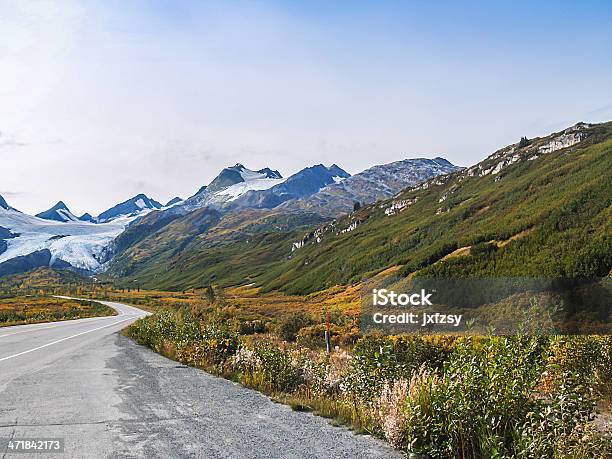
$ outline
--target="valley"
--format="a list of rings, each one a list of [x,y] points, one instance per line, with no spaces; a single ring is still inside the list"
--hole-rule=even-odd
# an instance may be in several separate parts
[[[345,179],[351,180],[350,175],[335,165],[328,167],[321,165],[309,167],[285,179],[276,171],[266,168],[259,171],[253,171],[240,164],[224,169],[209,185],[203,186],[192,196],[184,200],[176,197],[165,206],[143,194],[139,194],[93,217],[89,213],[77,218],[62,201],[51,208],[34,216],[27,215],[11,207],[2,198],[0,212],[0,250],[0,275],[13,274],[44,266],[75,270],[83,274],[93,274],[107,271],[113,258],[153,232],[180,225],[181,238],[184,245],[213,227],[227,215],[221,226],[230,231],[240,231],[255,226],[260,234],[267,230],[294,229],[325,220],[324,211],[292,212],[275,210],[280,205],[333,190]],[[419,159],[382,166],[376,166],[370,174],[379,174],[385,170],[399,172],[404,168],[407,172],[403,175],[383,177],[378,184],[370,178],[369,184],[360,186],[361,191],[351,195],[355,200],[372,201],[381,196],[389,196],[407,186],[434,175],[458,169],[450,163],[433,160]],[[383,186],[382,194],[369,191]],[[354,202],[350,201],[346,204],[352,209]]]
[[[177,415],[165,401],[172,400],[192,426],[214,421],[234,425],[233,413],[239,413],[248,426],[258,425],[252,413],[223,409],[216,416],[193,400],[198,396],[183,385],[187,381],[215,392],[214,404],[222,400],[228,388],[220,378],[211,386],[206,372],[231,380],[290,406],[296,412],[313,412],[365,434],[381,438],[403,453],[446,458],[463,449],[468,457],[489,457],[500,452],[508,457],[605,457],[609,455],[612,351],[610,332],[612,249],[612,123],[579,124],[541,138],[525,139],[496,151],[475,165],[460,169],[440,158],[399,161],[344,178],[339,166],[313,166],[287,178],[269,168],[253,171],[240,164],[227,168],[190,198],[163,205],[140,196],[86,222],[74,220],[65,205],[36,218],[23,214],[2,201],[0,223],[3,246],[0,289],[10,303],[62,295],[139,308],[125,319],[125,336],[111,335],[123,322],[100,328],[101,352],[86,348],[80,358],[112,366],[126,381],[110,379],[97,367],[100,391],[126,401],[122,411],[138,421],[143,415],[130,409],[136,399],[170,414],[157,420],[162,424]],[[465,280],[479,299],[490,289],[496,301],[468,304],[466,311],[479,313],[485,320],[479,330],[408,334],[368,328],[363,315],[373,290],[429,280]],[[116,388],[140,384],[126,375],[134,371],[149,374],[150,363],[168,371],[153,380],[167,389],[152,392],[160,403],[137,391]],[[150,435],[151,428],[137,422],[129,428],[112,412],[97,411],[115,420],[115,430],[95,433],[116,439]],[[416,326],[442,323],[454,328],[467,320],[462,313],[423,312]],[[389,457],[392,452],[361,437],[347,436],[342,451],[357,447]],[[518,280],[544,281],[550,290],[511,290]],[[217,444],[195,429],[195,447],[213,451]],[[245,390],[232,384],[232,400],[247,397]],[[397,326],[401,321],[397,315],[374,316]],[[268,409],[269,398],[257,398],[257,410]],[[120,364],[110,356],[119,351],[130,358]],[[316,449],[337,432],[311,441]],[[414,302],[430,302],[424,289]],[[172,429],[160,428],[161,435],[174,438]],[[263,431],[246,427],[257,440]],[[519,328],[502,328],[520,318]],[[291,430],[302,419],[314,419],[291,417]],[[295,435],[308,435],[309,429],[298,428]],[[457,299],[449,290],[447,307]],[[18,393],[14,384],[2,395]],[[189,373],[184,379],[177,376],[178,369]]]

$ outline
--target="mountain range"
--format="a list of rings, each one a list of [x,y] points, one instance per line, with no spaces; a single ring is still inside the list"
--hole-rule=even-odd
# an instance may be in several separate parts
[[[203,186],[192,196],[186,199],[174,198],[165,205],[141,193],[114,206],[95,217],[87,213],[77,218],[62,201],[51,208],[32,217],[12,209],[2,200],[3,212],[0,216],[0,227],[20,235],[10,240],[2,239],[0,258],[0,274],[18,271],[44,265],[70,267],[86,272],[104,271],[112,257],[129,247],[150,237],[175,220],[190,224],[189,228],[184,228],[182,235],[206,231],[208,223],[202,224],[201,213],[206,215],[205,222],[221,220],[225,215],[230,214],[224,221],[253,215],[249,210],[266,210],[312,197],[352,177],[335,164],[328,167],[320,164],[306,168],[287,178],[271,168],[251,170],[240,163],[223,169],[208,185]],[[372,202],[378,194],[377,188],[385,189],[382,193],[386,196],[407,186],[435,175],[458,169],[450,163],[431,160],[419,159],[377,167],[363,173],[368,176],[379,174],[380,181],[371,180],[367,186],[356,187],[350,198],[358,202]],[[287,227],[322,221],[329,210],[310,205],[308,211],[302,211],[297,204],[295,211],[304,215],[285,219]],[[344,207],[339,203],[333,207],[340,212],[353,207],[353,201]]]
[[[230,208],[273,208],[287,201],[300,199],[317,193],[327,186],[333,184],[338,183],[351,176],[335,164],[329,167],[319,164],[314,166],[305,168],[292,176],[266,190],[249,190],[231,201]]]
[[[282,209],[300,211],[313,211],[331,218],[350,212],[357,205],[369,204],[382,199],[388,199],[404,188],[419,183],[426,177],[431,177],[452,172],[459,169],[443,158],[437,157],[433,159],[408,159],[384,165],[375,166],[344,180],[334,182],[305,198],[300,200],[292,200],[283,205]]]
[[[317,192],[325,186],[350,176],[350,175],[336,165],[326,167],[321,164],[306,168],[287,178],[283,178],[278,171],[267,168],[255,171],[251,170],[240,164],[225,168],[208,186],[204,186],[194,195],[178,205],[175,212],[184,214],[199,208],[208,207],[225,210],[240,208],[272,208],[287,200],[300,198]]]
[[[441,157],[408,159],[374,167],[352,176],[337,166],[312,165],[286,178],[271,168],[251,170],[240,163],[222,170],[216,178],[185,200],[175,199],[164,205],[141,194],[85,221],[76,218],[64,204],[31,217],[11,208],[4,199],[0,200],[0,275],[45,266],[75,269],[127,284],[137,280],[143,287],[165,289],[198,288],[215,282],[224,285],[249,284],[290,293],[309,293],[336,285],[355,283],[389,269],[405,274],[543,276],[608,276],[612,265],[611,179],[612,123],[594,124],[579,123],[562,131],[505,146],[475,165],[461,169]]]
[[[402,275],[467,276],[512,276],[581,278],[609,276],[612,268],[612,173],[612,127],[611,123],[579,124],[546,136],[518,142],[499,149],[477,164],[442,175],[436,175],[407,187],[389,198],[363,205],[356,210],[333,217],[308,212],[309,207],[300,202],[301,211],[288,210],[289,203],[272,208],[223,213],[205,208],[155,227],[150,215],[123,233],[122,238],[141,225],[151,224],[150,228],[125,244],[109,266],[107,276],[127,285],[137,279],[144,287],[166,289],[198,288],[213,283],[224,285],[251,285],[264,290],[279,290],[288,293],[310,293],[341,285],[359,283],[382,272],[396,272]]]

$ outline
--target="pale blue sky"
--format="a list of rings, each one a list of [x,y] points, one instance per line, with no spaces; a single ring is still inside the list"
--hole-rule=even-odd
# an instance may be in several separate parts
[[[0,156],[4,173],[0,191],[14,207],[35,213],[62,199],[75,211],[96,213],[141,191],[163,202],[174,195],[187,196],[212,179],[223,166],[240,162],[254,169],[269,166],[287,175],[314,163],[336,163],[353,174],[374,164],[412,157],[441,155],[460,165],[469,165],[522,136],[537,136],[582,121],[612,120],[612,4],[608,2],[537,2],[253,1],[44,1],[0,0]]]

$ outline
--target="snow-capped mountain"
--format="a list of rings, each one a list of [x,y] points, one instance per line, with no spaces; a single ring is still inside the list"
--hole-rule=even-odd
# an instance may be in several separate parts
[[[323,188],[331,184],[338,183],[351,176],[346,172],[335,164],[329,167],[320,164],[314,166],[305,168],[288,178],[283,182],[272,187],[266,190],[251,190],[245,193],[233,201],[231,207],[234,208],[273,208],[286,201],[306,197],[318,192]]]
[[[104,223],[109,222],[118,218],[125,218],[141,216],[153,210],[161,209],[163,206],[158,202],[141,193],[123,202],[116,205],[100,214],[95,220],[99,223]]]
[[[0,209],[0,275],[24,271],[42,266],[71,267],[90,272],[98,271],[109,258],[112,241],[124,230],[130,220],[119,220],[104,224],[94,224],[72,220],[62,221],[41,218],[28,215],[4,205]]]
[[[278,171],[267,168],[252,171],[241,164],[226,168],[207,186],[202,186],[198,192],[186,200],[174,198],[164,206],[142,193],[112,207],[96,217],[86,214],[76,217],[63,202],[36,216],[27,215],[12,208],[0,196],[0,275],[25,271],[42,266],[77,269],[91,273],[103,270],[115,251],[120,252],[127,242],[133,243],[183,217],[188,220],[188,226],[203,232],[202,216],[194,211],[205,208],[219,217],[249,209],[266,209],[332,216],[352,210],[354,202],[366,203],[391,196],[406,187],[436,175],[447,173],[458,168],[442,158],[406,160],[374,167],[352,177],[335,164],[328,167],[321,164],[306,168],[285,179]],[[131,233],[125,231],[128,226],[136,229]]]
[[[206,190],[209,193],[215,193],[233,196],[237,196],[244,188],[255,189],[265,189],[279,182],[271,182],[274,180],[282,180],[281,174],[277,171],[266,168],[256,171],[251,170],[239,163],[234,166],[225,168],[221,172],[208,186]]]
[[[112,255],[113,240],[135,219],[151,211],[163,207],[157,202],[142,194],[113,207],[96,218],[87,213],[79,217],[73,215],[64,203],[60,202],[52,208],[35,216],[27,215],[12,208],[0,196],[0,275],[26,271],[37,267],[46,266],[62,268],[72,268],[92,273],[100,270]]]
[[[74,215],[68,208],[63,201],[59,201],[56,205],[51,208],[36,215],[36,217],[47,220],[59,221],[60,222],[79,221],[79,218]]]
[[[196,194],[189,198],[184,203],[176,205],[183,213],[207,206],[216,207],[221,207],[225,204],[234,200],[248,192],[254,190],[266,190],[275,186],[281,183],[285,180],[278,171],[273,170],[266,168],[255,171],[251,170],[240,164],[236,164],[235,166],[224,168],[218,176],[207,186],[201,188]]]
[[[390,198],[403,189],[438,175],[450,173],[461,168],[440,157],[432,159],[420,158],[403,160],[381,165],[374,166],[362,172],[332,184],[309,196],[288,201],[279,207],[285,210],[314,212],[327,217],[335,217],[352,211],[355,203],[364,204],[372,203],[378,200]]]

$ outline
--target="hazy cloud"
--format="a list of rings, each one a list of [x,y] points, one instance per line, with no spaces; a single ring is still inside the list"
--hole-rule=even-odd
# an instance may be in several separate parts
[[[12,135],[4,133],[5,132],[0,131],[0,148],[7,147],[22,147],[27,145],[27,143],[18,140]]]

